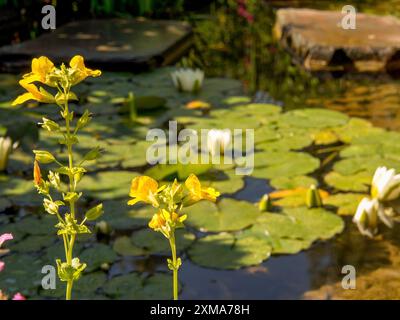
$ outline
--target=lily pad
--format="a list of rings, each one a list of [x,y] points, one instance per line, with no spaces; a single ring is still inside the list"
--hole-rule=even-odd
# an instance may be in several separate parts
[[[191,247],[188,253],[192,261],[197,264],[204,267],[222,269],[236,269],[259,264],[265,260],[268,259],[271,253],[271,246],[262,240],[252,237],[248,237],[236,239],[232,234],[226,233],[221,233],[214,235],[210,235],[200,239]]]
[[[79,257],[81,262],[87,264],[86,272],[90,272],[100,268],[102,264],[107,263],[109,264],[114,262],[117,258],[116,254],[109,246],[102,244],[96,244],[91,247],[87,249],[83,250]]]
[[[145,254],[146,253],[142,248],[135,246],[132,242],[130,237],[126,236],[121,236],[116,239],[113,246],[114,251],[118,254],[124,256],[140,256]]]
[[[318,168],[320,164],[319,160],[306,153],[292,152],[278,152],[274,153],[255,153],[255,166],[252,176],[254,177],[271,179],[284,176],[291,177],[308,174],[312,172]]]
[[[93,198],[100,200],[113,200],[117,198],[128,198],[129,189],[130,185],[132,179],[139,175],[138,173],[129,171],[103,171],[105,172],[100,172],[94,175],[85,175],[79,185],[80,190],[85,190],[85,194]]]
[[[144,250],[149,254],[156,254],[169,255],[171,251],[168,239],[167,239],[159,232],[155,232],[150,229],[144,229],[133,233],[131,239],[133,244],[138,247]],[[178,251],[182,251],[189,247],[196,237],[191,233],[178,229],[176,232],[176,242]]]
[[[365,194],[353,193],[339,193],[334,195],[331,195],[323,202],[327,205],[331,205],[337,207],[337,213],[340,215],[354,215],[360,202],[365,196]]]
[[[254,205],[244,201],[240,201],[228,198],[224,198],[216,204],[205,201],[200,202],[193,206],[186,208],[185,212],[188,214],[188,224],[202,231],[212,232],[231,231],[240,230],[249,226],[252,225],[260,214],[258,210]]]
[[[113,200],[103,202],[104,211],[104,215],[100,218],[105,221],[114,229],[121,230],[125,230],[143,226],[147,225],[154,213],[154,208],[147,206],[141,208],[136,206],[127,206],[127,199],[122,199],[120,200]]]
[[[327,184],[337,189],[343,191],[349,191],[364,192],[368,191],[368,187],[371,183],[372,177],[369,173],[364,171],[351,175],[343,175],[339,173],[332,171],[326,175],[324,179]]]
[[[308,176],[297,176],[291,177],[281,176],[283,177],[278,177],[270,180],[269,184],[275,188],[276,189],[293,189],[301,187],[303,188],[307,188],[311,186],[312,185],[318,185],[317,181],[313,178]]]

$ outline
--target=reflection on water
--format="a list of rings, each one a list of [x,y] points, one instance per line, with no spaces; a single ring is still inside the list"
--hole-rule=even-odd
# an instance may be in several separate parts
[[[282,102],[286,109],[305,107],[325,107],[344,112],[350,115],[369,119],[376,125],[391,129],[400,129],[400,115],[398,111],[400,83],[386,75],[368,76],[358,76],[346,75],[339,78],[335,75],[311,75],[294,65],[290,56],[277,44],[272,35],[276,8],[289,6],[339,10],[346,3],[341,1],[267,1],[272,6],[264,5],[262,1],[251,2],[247,1],[247,10],[253,17],[252,21],[238,13],[238,6],[236,1],[226,0],[220,0],[220,6],[211,8],[212,19],[196,20],[196,49],[192,56],[193,60],[202,66],[210,76],[230,76],[242,80],[245,87],[250,94],[266,92],[274,99]],[[372,1],[354,1],[353,5],[360,11],[384,14],[400,15],[400,3],[396,1]]]
[[[227,76],[241,79],[249,94],[264,93],[283,104],[286,109],[305,107],[324,107],[344,112],[352,116],[366,118],[378,126],[400,131],[400,82],[387,75],[363,76],[311,75],[292,64],[291,57],[273,40],[272,31],[275,8],[290,6],[337,10],[348,2],[344,1],[312,1],[280,0],[265,1],[273,6],[267,6],[248,1],[246,9],[250,15],[244,15],[238,11],[237,2],[230,0],[220,0],[220,6],[211,7],[211,19],[196,19],[196,51],[191,53],[191,59],[205,68],[208,75]],[[183,283],[192,283],[183,290],[182,298],[238,299],[242,298],[265,299],[333,299],[337,298],[356,299],[400,299],[400,246],[399,227],[389,230],[382,230],[382,235],[377,239],[371,240],[361,236],[350,219],[346,219],[346,231],[331,241],[318,243],[308,250],[295,255],[273,257],[258,267],[233,272],[202,269],[186,261],[182,274]],[[397,0],[383,1],[352,1],[359,11],[370,13],[400,15],[400,4]],[[353,265],[357,272],[357,290],[344,290],[341,285],[343,265]],[[236,196],[255,202],[254,187],[263,184],[261,193],[268,191],[268,185],[260,181],[246,181],[246,189]]]

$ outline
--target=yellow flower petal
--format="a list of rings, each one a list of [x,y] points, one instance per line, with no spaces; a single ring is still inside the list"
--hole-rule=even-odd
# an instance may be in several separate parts
[[[132,180],[131,187],[129,195],[134,199],[129,202],[134,203],[141,201],[151,204],[156,207],[158,206],[157,200],[155,198],[158,188],[158,184],[155,180],[150,177],[146,176],[139,176],[141,177],[136,177]]]
[[[74,77],[72,84],[73,85],[77,84],[85,79],[90,76],[95,77],[97,77],[101,75],[101,71],[99,70],[94,70],[87,68],[86,67],[84,63],[84,59],[81,55],[76,55],[71,59],[69,64],[72,69],[75,70]]]

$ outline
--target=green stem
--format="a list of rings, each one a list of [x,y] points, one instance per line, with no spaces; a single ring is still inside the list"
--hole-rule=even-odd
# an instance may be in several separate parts
[[[66,300],[71,300],[72,290],[73,284],[73,280],[71,280],[67,282],[66,296]]]
[[[72,146],[70,138],[71,138],[70,117],[68,105],[68,99],[66,98],[65,105],[65,112],[66,118],[65,116],[66,123],[67,145],[69,168],[71,171],[73,168],[73,161]],[[73,257],[73,249],[76,235],[72,235],[69,240],[67,238],[64,245],[67,247],[65,249],[67,253],[67,264],[71,266]],[[73,280],[69,280],[67,283],[66,296],[66,300],[71,300],[72,290],[73,284]],[[70,173],[69,178],[70,182],[69,187],[69,192],[75,192],[74,176]],[[75,204],[73,201],[69,203],[70,209],[71,218],[75,218]],[[68,97],[69,90],[64,90],[65,98]]]
[[[169,240],[171,249],[173,266],[174,266],[173,270],[173,298],[174,300],[178,300],[178,275],[177,260],[176,250],[175,237],[174,233],[173,231]]]

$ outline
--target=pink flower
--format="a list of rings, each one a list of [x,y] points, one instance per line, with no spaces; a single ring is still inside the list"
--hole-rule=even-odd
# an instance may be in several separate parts
[[[4,270],[5,266],[5,263],[2,261],[0,261],[0,272]]]
[[[26,297],[25,297],[20,293],[19,292],[17,293],[13,296],[12,300],[19,300],[23,301],[21,300],[26,300]]]
[[[0,236],[0,248],[5,241],[11,240],[13,239],[13,235],[11,233],[7,233]]]

